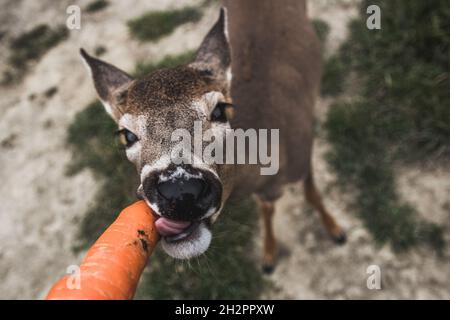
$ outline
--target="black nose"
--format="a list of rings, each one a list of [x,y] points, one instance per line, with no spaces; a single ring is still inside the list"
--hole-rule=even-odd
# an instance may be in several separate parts
[[[202,219],[208,214],[214,213],[220,207],[222,194],[222,185],[218,177],[208,170],[201,170],[187,165],[181,166],[177,166],[173,165],[162,171],[155,171],[147,176],[142,183],[142,196],[153,205],[158,214],[169,219],[183,221],[196,221]]]
[[[205,180],[198,178],[192,178],[188,179],[173,179],[157,183],[157,190],[163,198],[171,202],[190,202],[197,201],[200,197],[205,189],[206,185]]]
[[[203,178],[191,178],[181,177],[183,178],[170,179],[166,181],[161,181],[157,183],[156,189],[162,199],[159,201],[162,211],[162,215],[168,218],[185,221],[192,221],[201,218],[205,213],[211,202],[211,194],[209,186]]]

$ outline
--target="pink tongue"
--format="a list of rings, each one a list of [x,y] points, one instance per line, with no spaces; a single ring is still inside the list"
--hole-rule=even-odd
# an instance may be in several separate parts
[[[182,232],[191,224],[191,222],[179,221],[172,220],[162,217],[156,220],[155,224],[156,228],[160,235],[164,236],[168,236],[180,234]]]

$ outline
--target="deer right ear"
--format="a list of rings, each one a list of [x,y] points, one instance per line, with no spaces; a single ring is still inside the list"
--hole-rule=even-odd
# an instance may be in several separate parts
[[[126,95],[129,86],[133,80],[133,78],[123,71],[107,63],[88,55],[84,49],[80,49],[80,53],[93,79],[96,90],[100,99],[109,115],[117,122],[123,114],[122,109],[126,101]]]
[[[216,23],[205,37],[197,52],[195,60],[189,66],[195,69],[199,70],[225,85],[227,87],[229,86],[231,78],[231,53],[228,36],[227,15],[227,10],[223,6],[220,11],[220,15]]]

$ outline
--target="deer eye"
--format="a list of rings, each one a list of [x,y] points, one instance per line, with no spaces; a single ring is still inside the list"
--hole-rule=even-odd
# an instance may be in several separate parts
[[[133,133],[130,131],[126,129],[121,129],[123,130],[119,130],[118,135],[119,133],[120,142],[127,147],[127,148],[132,146],[133,144],[139,140],[137,136]]]
[[[216,122],[222,122],[222,123],[226,122],[232,118],[233,114],[234,108],[232,104],[223,102],[219,102],[215,107],[212,112],[210,118],[211,121]]]

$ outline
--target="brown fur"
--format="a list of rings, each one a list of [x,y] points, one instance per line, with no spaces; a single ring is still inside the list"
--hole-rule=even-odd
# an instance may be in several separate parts
[[[130,87],[128,93],[128,111],[136,113],[141,112],[156,111],[165,108],[174,108],[175,105],[189,105],[194,99],[198,99],[204,94],[215,89],[212,81],[202,75],[201,72],[185,66],[181,66],[173,69],[164,69],[156,71],[148,75],[141,79],[135,81]]]
[[[307,19],[304,1],[292,0],[283,1],[282,5],[276,1],[264,0],[248,0],[244,1],[225,1],[229,15],[229,28],[232,53],[233,80],[231,90],[234,103],[239,107],[231,126],[245,128],[280,128],[280,172],[274,176],[260,176],[258,168],[239,168],[241,178],[236,184],[239,193],[258,193],[263,197],[274,201],[281,193],[280,188],[284,183],[299,180],[305,177],[309,171],[313,136],[313,108],[320,81],[322,67],[320,45]]]
[[[260,199],[260,208],[264,224],[264,245],[263,264],[265,271],[272,271],[276,259],[277,247],[272,225],[274,210],[273,202],[281,195],[282,186],[286,183],[305,179],[305,192],[307,200],[317,209],[328,232],[335,241],[342,244],[345,240],[345,234],[326,209],[316,188],[312,177],[311,158],[313,139],[313,108],[319,89],[322,66],[320,44],[307,18],[305,1],[293,0],[276,1],[266,0],[248,0],[242,1],[224,0],[229,14],[229,27],[232,57],[233,80],[231,90],[233,102],[240,107],[231,126],[243,128],[280,128],[280,170],[276,176],[261,176],[257,166],[244,166],[237,168],[234,192],[240,195],[256,193]]]

